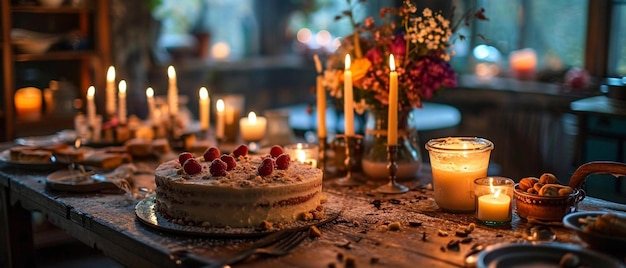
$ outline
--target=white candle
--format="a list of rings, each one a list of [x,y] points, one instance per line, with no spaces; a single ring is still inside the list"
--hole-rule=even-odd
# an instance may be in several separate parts
[[[115,80],[116,74],[114,66],[110,66],[107,71],[107,78],[106,89],[105,94],[106,92],[106,100],[105,98],[106,106],[105,104],[107,116],[108,115],[114,115],[116,111],[115,94]]]
[[[388,131],[387,142],[389,146],[397,145],[397,139],[398,118],[397,120],[398,112],[398,76],[395,70],[395,63],[394,56],[390,54],[389,63],[390,68],[389,93],[388,118]]]
[[[250,112],[247,117],[241,118],[239,123],[240,123],[241,134],[243,141],[249,141],[254,142],[262,140],[264,136],[266,131],[267,121],[265,117],[257,116],[254,112]]]
[[[96,118],[95,105],[94,100],[95,92],[95,88],[94,86],[90,86],[87,91],[87,107],[88,125],[93,127],[95,123]]]
[[[224,112],[225,108],[223,99],[218,99],[216,103],[217,116],[216,129],[216,138],[221,139],[225,138],[224,137],[224,133],[225,123]]]
[[[148,87],[146,91],[147,100],[148,108],[148,116],[152,123],[152,124],[156,124],[155,104],[154,101],[154,90],[150,87]]]
[[[321,63],[317,54],[313,56],[314,58],[317,73],[316,80],[316,90],[317,112],[317,117],[318,137],[320,140],[326,138],[326,121],[325,117],[326,113],[326,97],[325,90],[323,84],[323,80],[322,67]]]
[[[345,130],[345,136],[354,136],[354,118],[353,97],[352,74],[350,68],[350,55],[346,54],[345,60],[344,83],[344,108]]]
[[[177,83],[176,72],[173,66],[169,66],[168,69],[169,86],[168,89],[168,102],[170,113],[171,116],[175,116],[178,112],[178,94]]]
[[[118,106],[119,106],[118,110],[119,114],[119,123],[121,124],[125,124],[127,120],[126,98],[126,93],[127,85],[124,79],[119,82],[118,100],[119,102]]]
[[[529,48],[519,50],[510,52],[509,57],[510,66],[512,71],[518,76],[525,78],[532,76],[535,71],[537,64],[537,55],[534,49]]]
[[[511,198],[505,194],[501,194],[501,192],[498,188],[494,193],[485,195],[478,197],[477,219],[485,221],[504,222],[510,220],[510,210]]]
[[[208,91],[205,87],[201,87],[199,91],[199,115],[201,130],[207,130],[209,127],[209,103],[210,99],[209,98]]]

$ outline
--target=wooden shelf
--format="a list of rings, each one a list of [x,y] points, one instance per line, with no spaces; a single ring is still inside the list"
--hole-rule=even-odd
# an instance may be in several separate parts
[[[57,14],[63,14],[80,13],[84,13],[91,12],[92,9],[85,7],[75,7],[67,6],[53,7],[31,6],[13,6],[11,10],[16,13],[34,13]]]
[[[56,51],[40,54],[15,54],[15,61],[19,62],[32,61],[43,61],[66,60],[75,60],[88,59],[97,55],[93,50],[82,50],[80,51]]]
[[[48,66],[59,66],[55,72],[58,77],[68,77],[75,86],[77,96],[84,96],[84,90],[90,85],[104,87],[106,80],[100,75],[95,75],[105,73],[105,68],[110,65],[111,60],[110,41],[110,0],[90,0],[88,5],[80,6],[65,5],[58,7],[47,7],[36,5],[13,4],[15,0],[0,0],[0,43],[1,63],[0,70],[4,78],[2,83],[3,93],[3,102],[0,109],[3,115],[0,119],[0,141],[10,141],[16,137],[28,135],[40,135],[46,132],[69,128],[73,128],[73,119],[45,117],[36,122],[22,122],[16,115],[13,99],[18,74],[26,68],[51,68]],[[51,51],[40,54],[17,53],[10,40],[10,33],[12,29],[18,27],[43,32],[64,32],[78,30],[90,45],[89,49],[81,50],[64,50],[60,47],[53,46]],[[55,77],[38,77],[36,82],[42,84],[49,82],[42,80],[55,79]]]

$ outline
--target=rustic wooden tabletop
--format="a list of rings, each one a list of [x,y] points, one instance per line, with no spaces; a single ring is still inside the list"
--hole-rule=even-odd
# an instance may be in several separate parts
[[[280,257],[264,257],[250,259],[238,265],[249,267],[366,267],[370,266],[397,267],[462,267],[467,265],[465,256],[478,245],[489,245],[506,242],[530,242],[526,231],[539,229],[536,224],[521,220],[514,212],[512,224],[501,227],[489,227],[476,223],[473,214],[457,214],[440,211],[432,197],[430,168],[425,164],[416,180],[401,182],[411,189],[408,193],[393,195],[378,194],[375,189],[384,182],[367,182],[359,186],[349,187],[336,186],[331,178],[324,181],[324,191],[329,201],[342,209],[338,218],[319,227],[323,235],[315,238],[308,238],[290,254]],[[117,193],[76,193],[48,190],[45,181],[48,171],[26,170],[9,166],[0,166],[0,183],[2,190],[2,220],[4,236],[8,241],[2,241],[8,249],[1,262],[16,265],[29,263],[28,254],[28,243],[15,241],[15,232],[26,232],[17,221],[24,220],[24,211],[41,211],[49,221],[86,244],[100,250],[106,255],[129,267],[171,267],[194,266],[194,263],[177,263],[169,253],[178,250],[187,250],[207,259],[218,260],[226,258],[249,245],[259,238],[239,237],[217,237],[181,234],[155,228],[137,220],[134,207],[146,196],[137,194],[133,196]],[[626,206],[588,197],[579,204],[580,211],[611,211],[626,212]],[[554,232],[556,241],[585,246],[574,232],[556,224],[540,227]],[[133,186],[136,192],[141,187],[154,189],[154,179],[150,174],[133,176]],[[466,231],[471,224],[476,226],[470,233]],[[141,168],[148,170],[154,168],[147,164]]]

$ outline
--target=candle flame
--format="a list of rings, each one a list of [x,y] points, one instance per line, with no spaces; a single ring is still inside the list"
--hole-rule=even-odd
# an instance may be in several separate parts
[[[115,80],[116,73],[115,72],[115,68],[112,66],[110,66],[107,71],[107,81],[112,82]]]
[[[501,193],[501,189],[497,189],[494,194],[493,197],[493,199],[497,199]]]
[[[81,141],[78,137],[75,141],[74,146],[75,149],[78,149],[81,145]]]
[[[306,159],[306,155],[305,151],[304,151],[300,149],[296,151],[297,155],[297,157],[298,161],[304,163]],[[299,143],[298,145],[300,145]]]
[[[216,108],[218,112],[223,112],[225,109],[225,105],[223,100],[222,99],[218,99],[216,103]]]
[[[350,55],[348,54],[346,54],[345,61],[345,70],[349,70],[351,65]]]
[[[119,93],[125,94],[126,93],[127,85],[125,80],[121,80],[119,83]]]
[[[148,87],[146,91],[146,95],[148,98],[152,98],[154,95],[154,90],[150,87]]]
[[[394,72],[396,68],[395,65],[395,60],[393,54],[390,54],[389,61],[390,71]]]
[[[203,100],[208,98],[208,91],[205,87],[201,87],[199,91],[199,97]]]
[[[297,143],[296,148],[298,149],[302,149],[303,148],[303,144],[301,143]]]
[[[256,124],[257,118],[255,113],[254,112],[250,112],[248,115],[248,120],[250,124]]]
[[[93,98],[95,94],[95,88],[94,86],[90,86],[88,89],[87,94],[87,96]]]
[[[174,67],[170,65],[168,68],[168,78],[172,79],[175,78],[176,78],[176,73]]]

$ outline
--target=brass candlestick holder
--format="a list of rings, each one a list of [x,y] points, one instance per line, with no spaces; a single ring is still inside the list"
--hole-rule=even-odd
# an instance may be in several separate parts
[[[398,168],[396,161],[398,147],[396,144],[387,146],[388,159],[389,161],[387,167],[389,171],[389,181],[388,183],[377,188],[377,192],[388,194],[396,194],[408,192],[409,188],[396,182],[396,175]]]
[[[346,167],[346,176],[338,179],[334,182],[336,185],[345,186],[355,186],[361,184],[361,182],[355,179],[352,173],[352,162],[355,155],[356,150],[357,140],[355,136],[345,136],[345,146],[346,158],[344,162]]]
[[[326,171],[326,154],[327,146],[326,137],[319,137],[318,139],[319,144],[318,149],[318,166],[322,171],[324,174]]]

